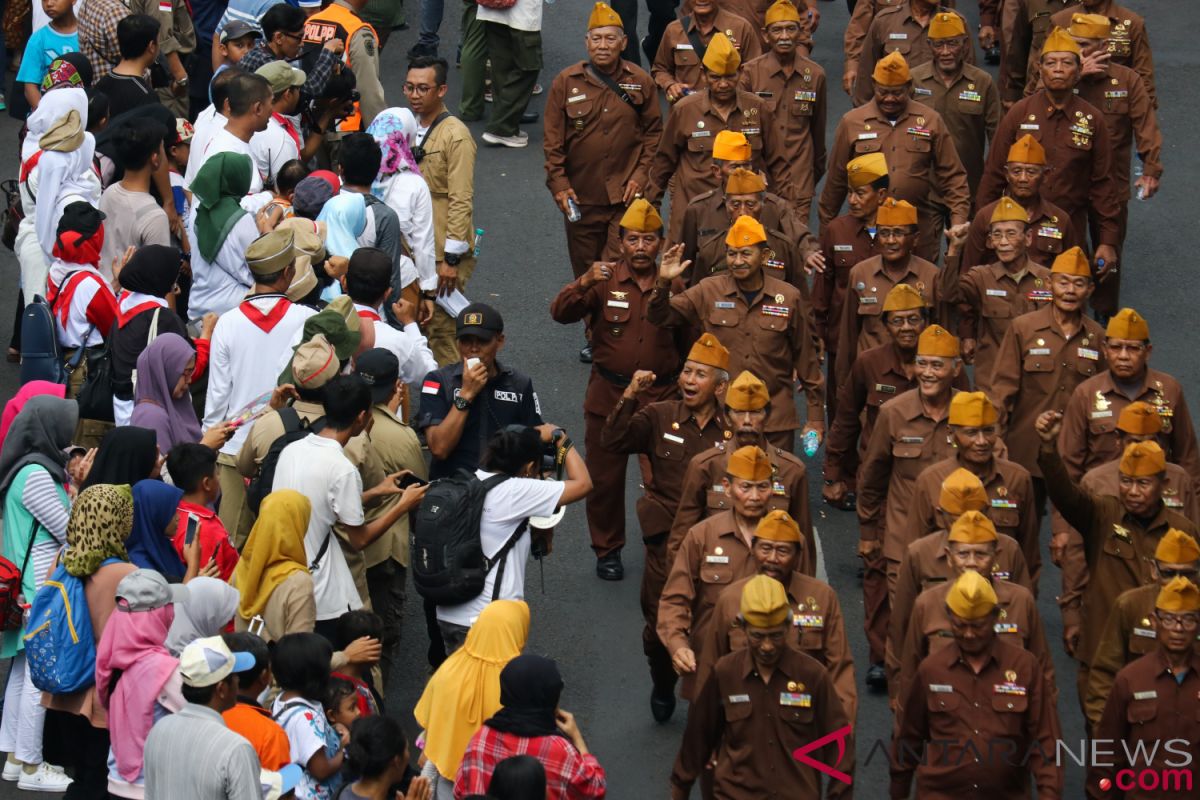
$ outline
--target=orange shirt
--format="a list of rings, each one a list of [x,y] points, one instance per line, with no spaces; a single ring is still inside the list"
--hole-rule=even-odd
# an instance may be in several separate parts
[[[291,762],[289,741],[285,732],[274,720],[266,709],[247,702],[239,701],[235,707],[226,711],[222,715],[228,727],[249,741],[255,749],[263,769],[277,771]]]

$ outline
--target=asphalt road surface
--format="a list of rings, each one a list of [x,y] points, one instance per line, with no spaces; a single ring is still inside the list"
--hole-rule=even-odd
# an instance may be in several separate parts
[[[687,710],[682,704],[669,724],[656,725],[648,709],[650,682],[641,649],[638,593],[642,561],[633,504],[639,491],[636,469],[628,477],[626,513],[630,546],[625,549],[626,580],[618,584],[597,580],[581,506],[572,507],[557,532],[554,554],[544,563],[544,589],[537,564],[529,565],[526,596],[534,611],[528,650],[557,658],[566,684],[561,706],[575,713],[587,742],[607,771],[610,797],[620,800],[665,797]],[[544,186],[541,123],[527,127],[531,145],[522,151],[480,145],[476,171],[475,225],[485,230],[479,267],[466,294],[496,306],[505,317],[507,342],[500,357],[532,376],[546,420],[562,425],[582,443],[582,400],[589,370],[576,359],[583,338],[581,326],[561,327],[549,319],[548,304],[571,275],[566,256],[562,217]],[[1200,364],[1192,361],[1195,314],[1200,302],[1192,275],[1197,203],[1192,188],[1200,179],[1200,161],[1181,145],[1198,123],[1189,95],[1200,83],[1200,58],[1193,34],[1200,24],[1200,5],[1191,0],[1126,0],[1126,5],[1148,17],[1156,65],[1166,172],[1160,194],[1149,202],[1134,202],[1124,259],[1124,302],[1147,315],[1154,333],[1153,365],[1178,377],[1196,404],[1200,393]],[[853,514],[836,511],[819,503],[820,454],[808,462],[815,521],[821,535],[828,578],[839,593],[859,670],[860,693],[855,784],[860,798],[885,797],[889,783],[885,752],[892,721],[883,696],[870,694],[861,683],[867,659],[854,551],[857,532]],[[547,87],[558,70],[584,57],[584,30],[591,2],[573,0],[546,5],[543,29],[545,68],[540,82]],[[1056,661],[1064,737],[1077,750],[1084,733],[1074,687],[1075,667],[1061,650],[1061,622],[1055,601],[1060,573],[1050,565],[1043,574],[1039,603]],[[426,679],[426,639],[417,595],[411,590],[399,674],[387,707],[415,734],[411,712]],[[850,104],[840,89],[841,38],[848,16],[843,2],[822,2],[815,57],[828,72],[830,92],[829,133]],[[416,3],[408,13],[415,30],[395,32],[384,52],[384,85],[390,102],[401,106],[406,50],[416,39]],[[17,263],[10,250],[0,250],[0,327],[9,325],[17,286]],[[452,61],[458,34],[458,3],[447,2],[441,52]],[[17,388],[17,367],[0,364],[0,397],[8,398]],[[1083,770],[1068,765],[1065,797],[1083,797]],[[17,175],[16,147],[3,148],[1,178]],[[0,121],[0,140],[15,145],[18,124],[5,115]],[[453,110],[459,93],[457,71],[451,69],[449,103]],[[0,785],[0,798],[19,795],[11,784]],[[969,17],[976,15],[975,3],[959,2]],[[529,108],[543,112],[543,97],[534,97]],[[484,124],[470,125],[478,140]]]

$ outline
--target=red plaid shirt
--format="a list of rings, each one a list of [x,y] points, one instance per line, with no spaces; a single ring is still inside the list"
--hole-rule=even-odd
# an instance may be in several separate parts
[[[568,739],[560,736],[524,737],[497,731],[485,725],[471,739],[458,772],[454,787],[454,797],[459,800],[473,794],[485,794],[489,780],[497,764],[510,756],[529,755],[538,759],[546,771],[548,800],[577,800],[606,797],[606,782],[604,770],[593,755],[581,755]]]

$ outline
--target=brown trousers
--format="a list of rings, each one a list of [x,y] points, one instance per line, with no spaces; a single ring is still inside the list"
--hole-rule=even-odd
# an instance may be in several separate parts
[[[662,540],[655,543],[645,542],[645,560],[640,590],[640,602],[645,623],[642,632],[643,648],[650,670],[653,686],[673,691],[678,679],[673,667],[670,655],[661,641],[656,630],[659,603],[668,572],[666,536],[661,534]]]
[[[621,549],[625,543],[625,480],[628,455],[607,449],[601,443],[601,435],[605,422],[605,416],[585,412],[585,462],[593,482],[593,489],[585,501],[585,508],[593,549],[598,558]]]
[[[575,279],[579,277],[590,268],[593,262],[618,258],[619,252],[619,223],[626,207],[619,205],[580,205],[581,219],[571,223],[564,215],[568,253]]]
[[[876,556],[869,559],[863,558],[863,576],[862,580],[864,604],[864,628],[868,642],[870,664],[883,664],[891,610],[887,576],[888,562],[881,552]]]
[[[438,365],[442,367],[459,361],[460,357],[456,346],[455,321],[439,306],[435,306],[434,314],[426,332],[430,348]],[[458,268],[460,290],[466,291],[466,286],[476,266],[476,259],[469,253],[463,256]]]

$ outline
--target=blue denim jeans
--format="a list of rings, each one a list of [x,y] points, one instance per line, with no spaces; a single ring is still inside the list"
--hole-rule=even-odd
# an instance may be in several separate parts
[[[438,33],[444,15],[444,0],[421,0],[420,6],[419,37],[415,47],[422,48],[429,48],[436,52],[440,41]]]

